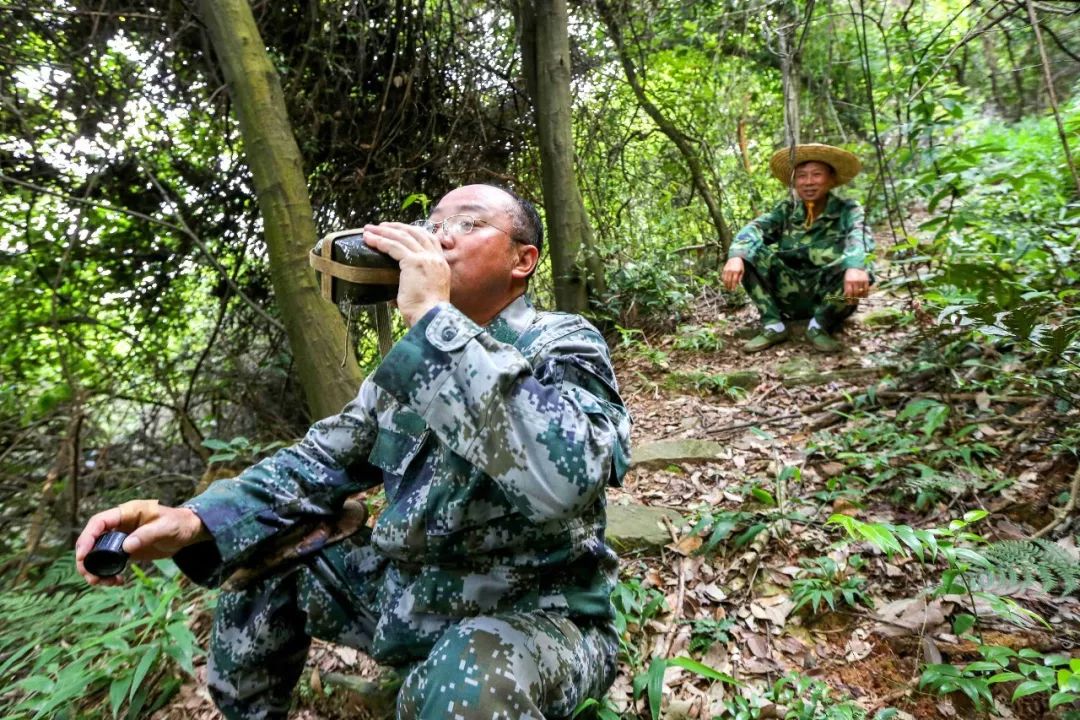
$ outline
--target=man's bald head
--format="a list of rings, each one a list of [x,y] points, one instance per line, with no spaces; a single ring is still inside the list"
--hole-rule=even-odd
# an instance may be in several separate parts
[[[514,241],[536,247],[541,254],[543,250],[543,226],[538,212],[534,204],[519,195],[510,188],[493,184],[480,184],[485,187],[492,188],[506,196],[507,202],[507,211],[512,220],[511,237]]]

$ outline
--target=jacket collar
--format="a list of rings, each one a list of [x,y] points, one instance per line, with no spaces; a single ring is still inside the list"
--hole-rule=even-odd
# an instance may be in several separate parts
[[[520,335],[531,325],[537,314],[531,301],[526,294],[521,294],[505,308],[486,326],[486,331],[495,339],[506,344],[515,344]]]
[[[824,217],[835,218],[839,217],[843,208],[843,202],[830,191],[826,197],[826,206],[824,210],[817,218]],[[804,223],[807,216],[806,204],[800,199],[795,203],[795,207],[791,217],[793,223]]]

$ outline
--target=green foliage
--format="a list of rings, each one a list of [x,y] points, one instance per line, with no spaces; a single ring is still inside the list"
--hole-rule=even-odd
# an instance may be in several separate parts
[[[607,294],[599,299],[598,308],[603,315],[621,324],[635,323],[664,325],[688,314],[695,296],[688,286],[688,277],[678,273],[680,263],[677,258],[665,257],[623,263],[607,277]]]
[[[635,668],[640,664],[641,659],[634,637],[640,633],[644,624],[659,614],[668,610],[664,594],[654,588],[644,587],[636,578],[625,581],[620,581],[613,590],[611,598],[615,613],[614,623],[620,639],[620,655]]]
[[[134,582],[123,587],[90,589],[74,571],[74,560],[68,554],[37,585],[18,587],[0,595],[0,673],[6,678],[21,678],[6,688],[1,707],[6,718],[143,718],[167,701],[180,685],[182,674],[194,677],[194,660],[201,652],[189,627],[201,591],[189,588],[172,562],[158,561],[158,570],[146,574],[133,565]]]
[[[994,477],[991,471],[974,467],[967,467],[954,472],[937,470],[921,463],[913,463],[910,469],[919,471],[920,474],[907,478],[902,488],[898,488],[900,497],[915,496],[914,508],[920,511],[927,510],[940,502],[963,497],[977,491],[993,492],[1009,485]]]
[[[933,216],[921,225],[922,239],[910,238],[900,252],[927,266],[919,275],[926,286],[924,297],[936,310],[943,329],[953,328],[970,337],[1003,345],[1009,342],[1037,355],[1044,364],[1075,368],[1080,342],[1080,308],[1076,305],[1080,273],[1074,260],[1079,250],[1080,205],[1069,197],[1075,190],[1062,163],[1060,140],[1052,118],[1031,119],[1009,125],[962,111],[938,129],[948,141],[933,148],[932,157],[910,181],[907,187],[925,198]],[[1045,373],[1057,392],[1076,399],[1078,388],[1072,373]],[[1065,122],[1075,124],[1080,116],[1080,103],[1075,97],[1062,109]]]
[[[723,682],[737,687],[743,685],[730,676],[719,672],[712,668],[688,657],[665,658],[653,657],[646,672],[635,676],[632,683],[634,697],[639,698],[644,694],[647,699],[650,716],[652,720],[659,720],[663,695],[663,680],[665,672],[669,667],[680,667],[709,680]]]
[[[1080,585],[1080,565],[1056,544],[1043,539],[1029,540],[1007,540],[989,544],[981,551],[990,564],[990,574],[1004,578],[1010,582],[1037,582],[1048,592],[1060,591],[1063,596],[1075,592]]]
[[[913,420],[918,419],[919,423],[919,429],[923,434],[927,438],[933,435],[935,431],[943,425],[949,416],[949,407],[935,400],[923,398],[917,398],[906,405],[897,416],[897,421]]]
[[[724,342],[716,328],[706,326],[679,326],[676,331],[677,338],[675,342],[675,349],[699,352],[720,352],[724,347]]]
[[[570,717],[574,720],[581,718],[581,720],[620,720],[621,716],[611,700],[606,697],[600,700],[593,698],[589,698],[581,702]]]
[[[728,643],[731,638],[728,632],[737,622],[734,618],[729,617],[721,620],[707,619],[683,620],[682,622],[691,626],[691,639],[688,649],[690,653],[706,652],[717,642]]]
[[[940,554],[953,564],[971,563],[979,567],[986,567],[989,563],[983,556],[959,544],[965,542],[980,542],[983,538],[966,530],[967,526],[985,518],[988,512],[980,510],[967,512],[963,518],[951,521],[948,528],[919,529],[908,526],[885,523],[867,523],[842,514],[833,514],[826,523],[840,525],[853,539],[869,542],[890,557],[895,554],[910,554],[922,562],[935,559]]]
[[[677,371],[669,374],[667,382],[669,386],[680,387],[686,387],[701,392],[722,396],[732,400],[737,400],[745,396],[746,390],[742,387],[731,383],[730,373],[710,373],[699,370],[691,371]]]
[[[791,596],[795,602],[793,612],[809,605],[813,614],[817,614],[824,605],[835,611],[839,600],[849,607],[865,606],[873,608],[873,603],[863,590],[865,579],[856,574],[863,564],[862,558],[856,554],[849,557],[843,566],[828,556],[799,561],[803,569],[793,582]]]
[[[277,441],[262,443],[253,442],[244,436],[237,436],[228,441],[224,441],[210,438],[203,441],[202,445],[215,451],[208,460],[209,463],[221,462],[226,463],[236,462],[246,465],[251,464],[260,458],[286,445],[285,441]]]
[[[1011,599],[988,592],[975,590],[981,576],[997,574],[1004,575],[1012,571],[997,565],[984,554],[985,539],[966,528],[984,518],[989,514],[981,509],[967,512],[961,519],[953,519],[946,528],[917,529],[906,525],[895,525],[887,523],[866,523],[845,515],[836,514],[830,517],[827,523],[842,526],[856,541],[867,541],[890,557],[901,554],[916,558],[924,563],[940,558],[946,565],[941,581],[933,592],[939,596],[956,594],[984,600],[992,611],[1004,620],[1022,627],[1028,627],[1035,623],[1047,624],[1039,615],[1024,608]]]
[[[627,328],[616,324],[615,328],[619,336],[619,348],[632,355],[640,357],[654,367],[660,369],[667,369],[669,362],[668,355],[661,349],[652,347],[648,342],[644,333],[641,329]]]
[[[900,501],[913,497],[916,509],[925,510],[944,498],[958,498],[974,490],[998,490],[1006,485],[1006,481],[984,466],[987,460],[1000,453],[990,443],[970,437],[977,428],[976,422],[953,428],[946,421],[952,411],[939,401],[916,397],[898,413],[895,422],[882,422],[879,412],[856,413],[842,432],[817,434],[811,444],[811,449],[827,458],[844,463],[850,469],[838,479],[830,479],[827,489],[832,494],[858,498],[883,486],[891,487]]]
[[[993,685],[1001,683],[1017,683],[1011,694],[1010,701],[1037,694],[1047,694],[1047,710],[1071,705],[1075,711],[1080,709],[1080,660],[1063,655],[1046,655],[1029,648],[1014,650],[1008,647],[979,645],[978,650],[983,658],[961,667],[951,664],[927,664],[920,677],[919,686],[943,694],[959,691],[968,697],[976,708],[997,711],[991,689]]]
[[[733,537],[732,544],[736,549],[751,542],[772,523],[780,519],[778,515],[774,516],[745,511],[733,511],[723,510],[715,512],[703,508],[688,534],[701,536],[705,539],[697,552],[701,554],[719,553],[724,549],[720,544]]]
[[[781,717],[785,720],[866,720],[868,716],[854,701],[835,698],[833,689],[820,680],[797,673],[788,673],[776,680],[765,692],[748,698],[739,696],[725,702],[726,713],[722,717],[726,720],[753,720],[764,717]],[[872,720],[888,720],[896,716],[896,710],[884,709],[874,715]],[[763,707],[786,707],[784,715],[761,715]]]

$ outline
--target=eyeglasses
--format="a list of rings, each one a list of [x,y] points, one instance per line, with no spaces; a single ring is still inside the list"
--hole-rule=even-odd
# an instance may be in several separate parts
[[[465,214],[456,214],[439,221],[432,221],[428,219],[414,221],[411,224],[434,234],[442,230],[451,235],[462,235],[470,233],[477,224],[488,225],[504,233],[513,240],[512,234],[499,226],[484,220]]]

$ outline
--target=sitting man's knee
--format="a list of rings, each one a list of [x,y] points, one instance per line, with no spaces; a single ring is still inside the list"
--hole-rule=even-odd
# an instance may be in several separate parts
[[[525,636],[509,622],[500,619],[480,617],[467,620],[448,630],[435,645],[428,657],[408,674],[398,695],[397,707],[399,720],[410,718],[519,718],[540,717],[535,704],[541,692],[539,672],[535,659],[523,648]]]

